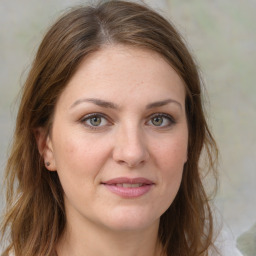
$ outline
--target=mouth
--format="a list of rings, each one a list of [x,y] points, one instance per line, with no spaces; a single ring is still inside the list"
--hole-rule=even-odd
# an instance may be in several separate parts
[[[144,185],[145,184],[140,183],[136,184],[124,183],[118,183],[120,184],[116,184],[114,185],[118,187],[133,188],[140,187]]]
[[[103,185],[111,192],[121,197],[126,198],[133,198],[140,197],[144,195],[150,191],[154,184],[151,180],[139,177],[140,178],[133,178],[119,177],[121,178],[117,178],[106,181],[101,183]]]

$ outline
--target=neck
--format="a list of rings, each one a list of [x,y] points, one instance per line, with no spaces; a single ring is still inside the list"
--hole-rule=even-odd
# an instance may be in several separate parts
[[[159,220],[156,223],[149,227],[142,230],[117,231],[110,230],[104,227],[98,227],[92,223],[87,224],[82,227],[80,223],[77,227],[75,223],[67,223],[65,231],[60,239],[56,249],[57,249],[58,256],[66,256],[70,255],[77,256],[81,256],[85,255],[92,256],[98,255],[125,256],[161,256],[161,247],[158,241],[158,232]]]

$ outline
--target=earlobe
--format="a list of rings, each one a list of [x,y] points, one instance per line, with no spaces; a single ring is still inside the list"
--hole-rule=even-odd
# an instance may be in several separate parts
[[[52,141],[49,134],[47,134],[44,128],[40,127],[34,130],[34,133],[37,144],[38,149],[39,153],[44,160],[45,166],[49,171],[56,171],[56,166],[55,161],[53,148],[52,143]]]

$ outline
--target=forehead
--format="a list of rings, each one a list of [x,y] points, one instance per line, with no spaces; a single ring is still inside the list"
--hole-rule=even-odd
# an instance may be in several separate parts
[[[119,45],[112,45],[103,48],[98,51],[86,56],[69,82],[61,96],[61,98],[73,100],[82,96],[103,98],[121,104],[126,102],[126,100],[132,97],[134,102],[138,99],[140,103],[144,100],[153,101],[165,98],[169,95],[178,98],[183,101],[185,96],[185,89],[184,84],[177,73],[165,59],[157,53],[149,50],[129,46]]]

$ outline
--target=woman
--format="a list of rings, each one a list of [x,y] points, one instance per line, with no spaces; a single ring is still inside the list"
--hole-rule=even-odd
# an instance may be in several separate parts
[[[202,106],[200,80],[197,68],[180,36],[171,24],[158,14],[143,5],[121,1],[107,1],[92,7],[82,7],[74,8],[59,19],[50,29],[42,41],[25,84],[18,114],[13,145],[6,169],[7,193],[7,208],[2,227],[2,235],[10,234],[9,245],[2,255],[30,256],[39,255],[130,255],[205,256],[218,251],[214,247],[213,220],[208,198],[202,183],[202,176],[209,168],[216,178],[215,161],[217,157],[217,147],[206,122]],[[208,165],[207,170],[200,170],[199,161],[203,151],[205,161]]]

